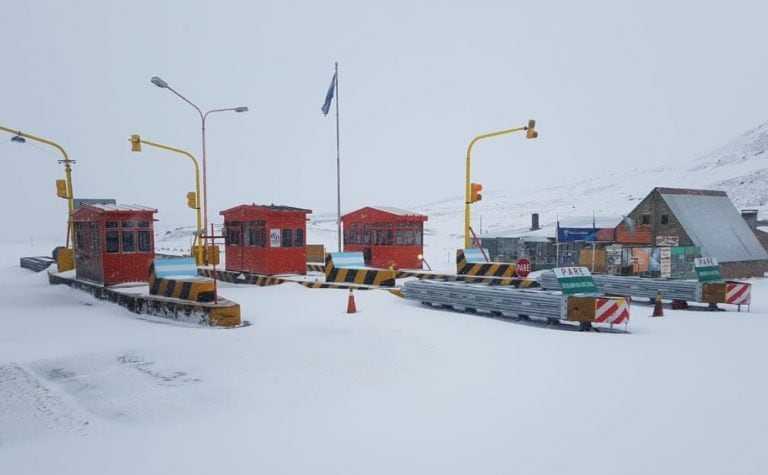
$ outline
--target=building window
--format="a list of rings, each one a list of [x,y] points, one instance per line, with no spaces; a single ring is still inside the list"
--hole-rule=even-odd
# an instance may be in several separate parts
[[[122,231],[122,252],[126,253],[129,252],[135,252],[136,250],[135,233],[132,231]]]
[[[106,231],[106,253],[115,253],[119,252],[119,232],[113,230],[111,231]]]
[[[304,245],[304,229],[295,229],[294,236],[294,247],[303,247]]]
[[[239,246],[242,240],[242,234],[241,223],[238,221],[231,221],[225,222],[226,232],[225,239],[226,237],[225,245],[230,246]]]
[[[373,226],[373,240],[372,244],[377,245],[384,245],[389,246],[393,245],[394,241],[394,227],[393,223],[375,223]]]
[[[666,225],[669,224],[669,216],[667,215],[662,215],[661,218],[661,223],[662,225]]]
[[[266,222],[262,220],[257,221],[249,221],[247,225],[247,232],[245,237],[247,240],[244,244],[251,247],[266,247]]]
[[[118,228],[118,222],[114,221],[106,221],[104,225],[105,228]]]
[[[357,240],[359,236],[359,224],[355,223],[350,224],[348,228],[345,228],[344,237],[344,244],[349,245],[358,244]]]
[[[80,253],[85,249],[84,234],[83,229],[85,224],[81,222],[76,222],[74,223],[76,242],[76,250]]]
[[[282,239],[281,246],[285,248],[289,247],[293,247],[293,229],[282,229]]]
[[[651,215],[649,214],[643,214],[641,220],[641,224],[646,225],[650,225],[651,221]]]
[[[140,230],[138,233],[138,246],[139,252],[150,252],[152,249],[151,240],[151,236],[150,231]]]
[[[101,248],[100,231],[99,223],[95,222],[90,222],[89,225],[90,235],[91,253],[94,255],[98,255],[102,252]]]

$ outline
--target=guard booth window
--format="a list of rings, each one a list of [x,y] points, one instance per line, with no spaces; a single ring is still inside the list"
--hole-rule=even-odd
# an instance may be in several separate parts
[[[229,221],[225,223],[226,231],[226,240],[225,244],[228,246],[240,246],[242,239],[242,229],[240,221]]]
[[[80,254],[86,247],[86,243],[84,240],[84,232],[83,234],[84,223],[80,222],[74,222],[74,226],[76,238],[75,244],[76,249]]]
[[[405,246],[409,246],[420,245],[422,240],[421,236],[422,234],[422,223],[403,222],[399,222],[396,235],[396,245]]]
[[[374,242],[371,244],[378,245],[393,245],[394,237],[394,227],[392,223],[375,223],[373,226],[373,232]]]
[[[285,248],[298,247],[304,247],[304,230],[299,228],[300,229],[282,229],[281,246]]]
[[[108,229],[105,234],[106,253],[117,253],[120,251],[119,232],[116,228],[118,228],[118,222],[114,221],[107,221],[104,225],[105,228]]]
[[[266,248],[266,222],[262,220],[258,220],[256,221],[249,221],[247,224],[247,231],[244,237],[246,240],[244,243],[245,246]]]
[[[136,250],[135,233],[132,231],[122,231],[122,253],[135,252]]]
[[[293,247],[293,229],[282,229],[282,239],[281,246],[285,248],[292,247]]]
[[[151,252],[152,248],[151,231],[146,228],[150,228],[150,222],[138,222],[137,224],[139,229],[138,232],[138,248],[139,252]]]
[[[357,240],[359,236],[359,225],[356,223],[352,223],[347,230],[345,228],[344,237],[344,244],[352,245],[353,244],[357,244]]]
[[[105,247],[107,253],[124,253],[147,252],[151,252],[151,239],[150,222],[145,222],[125,221],[120,222],[114,221],[106,221],[103,227],[107,229],[105,233]],[[97,229],[92,229],[92,237],[98,236]]]

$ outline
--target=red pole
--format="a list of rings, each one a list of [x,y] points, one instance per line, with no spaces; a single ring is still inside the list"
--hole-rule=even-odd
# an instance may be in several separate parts
[[[213,263],[212,274],[214,286],[214,303],[218,304],[217,282],[216,267],[216,261],[211,255],[209,261]],[[210,238],[206,237],[206,245],[208,247],[207,251],[213,253],[213,246],[208,243],[208,239],[215,243],[214,238],[214,225],[215,224],[211,223],[211,229]]]
[[[476,246],[480,249],[483,256],[486,262],[490,262],[489,258],[486,254],[484,249],[483,249],[482,245],[479,240],[471,226],[470,225],[469,229],[474,239]]]

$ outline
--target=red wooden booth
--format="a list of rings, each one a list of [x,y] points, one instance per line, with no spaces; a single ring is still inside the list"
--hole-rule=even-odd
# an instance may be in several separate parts
[[[220,212],[224,219],[226,270],[254,273],[264,275],[291,274],[306,274],[306,266],[307,258],[305,241],[307,216],[312,210],[284,206],[268,205],[241,205]]]
[[[398,268],[422,268],[422,260],[418,257],[423,254],[423,223],[427,220],[427,216],[411,213],[401,209],[389,207],[365,207],[346,214],[341,218],[344,229],[344,252],[351,252],[358,251],[363,252],[366,265],[379,268],[387,268],[393,265]]]
[[[149,265],[154,257],[154,235],[153,226],[155,209],[137,205],[87,204],[78,208],[73,212],[72,219],[75,231],[75,252],[76,278],[102,284],[106,286],[128,282],[147,282]]]

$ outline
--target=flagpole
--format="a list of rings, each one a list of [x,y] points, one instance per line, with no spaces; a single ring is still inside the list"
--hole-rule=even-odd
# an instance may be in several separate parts
[[[335,86],[336,127],[337,162],[337,225],[338,247],[338,252],[342,251],[341,220],[340,180],[340,157],[339,134],[339,97],[338,74],[338,62],[335,62],[335,72],[334,76]]]

